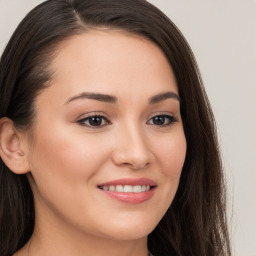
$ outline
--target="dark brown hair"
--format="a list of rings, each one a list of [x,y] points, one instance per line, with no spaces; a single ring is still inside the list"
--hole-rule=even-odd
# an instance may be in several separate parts
[[[225,187],[221,162],[218,149],[214,118],[208,101],[194,56],[188,44],[181,33],[168,17],[155,7],[144,0],[49,0],[34,8],[22,21],[11,38],[1,58],[0,67],[0,118],[6,116],[13,120],[16,127],[23,129],[30,128],[36,115],[33,105],[37,95],[46,87],[51,78],[51,72],[48,67],[59,44],[73,35],[84,33],[90,29],[102,27],[113,29],[121,29],[127,32],[145,37],[160,47],[168,59],[176,77],[181,103],[181,112],[187,144],[187,153],[177,193],[170,207],[158,225],[148,238],[149,249],[155,256],[186,255],[206,256],[231,255],[226,218],[225,197]],[[34,226],[34,208],[33,195],[26,175],[16,175],[7,168],[0,158],[0,255],[9,256],[22,247],[29,239],[32,234]]]

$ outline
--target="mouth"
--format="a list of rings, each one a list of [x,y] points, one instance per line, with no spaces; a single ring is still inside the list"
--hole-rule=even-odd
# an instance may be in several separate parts
[[[111,185],[109,186],[105,185],[103,186],[98,186],[99,189],[106,191],[118,192],[129,193],[139,193],[146,192],[154,188],[156,186],[144,185]]]
[[[157,187],[157,184],[153,181],[149,179],[145,178],[135,179],[128,178],[126,179],[122,179],[111,181],[98,185],[97,187],[108,196],[116,200],[126,203],[138,204],[148,200],[153,196]]]

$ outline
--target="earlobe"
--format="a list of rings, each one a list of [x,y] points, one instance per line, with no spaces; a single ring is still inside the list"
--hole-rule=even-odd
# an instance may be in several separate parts
[[[0,156],[3,161],[8,168],[12,171],[17,174],[24,174],[28,172],[29,172],[29,167],[28,163],[27,158],[24,151],[24,147],[21,142],[20,133],[18,133],[11,119],[5,117],[1,119],[0,120]]]

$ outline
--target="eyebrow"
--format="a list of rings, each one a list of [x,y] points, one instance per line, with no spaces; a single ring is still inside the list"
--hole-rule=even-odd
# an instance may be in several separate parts
[[[163,101],[167,99],[175,99],[179,101],[179,102],[181,101],[179,95],[174,92],[169,91],[169,92],[162,93],[154,96],[150,98],[149,103],[151,104],[155,104]]]
[[[116,103],[117,101],[117,97],[110,95],[98,93],[96,93],[83,92],[79,94],[68,99],[68,101],[64,104],[80,99],[89,99],[96,100],[101,102],[112,103]],[[179,101],[180,103],[180,99],[179,95],[173,92],[169,91],[170,92],[161,93],[154,96],[149,99],[149,104],[156,104],[167,99],[175,99]]]
[[[66,104],[72,101],[80,99],[91,99],[103,102],[111,103],[115,103],[117,102],[117,98],[114,96],[109,95],[105,94],[97,93],[92,93],[84,92],[80,94],[72,97],[68,99],[68,101],[64,104]]]

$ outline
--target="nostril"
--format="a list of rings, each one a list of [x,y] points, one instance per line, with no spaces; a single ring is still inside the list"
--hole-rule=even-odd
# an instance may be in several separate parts
[[[116,165],[125,167],[133,169],[143,169],[147,167],[152,163],[153,163],[155,158],[153,153],[149,150],[144,148],[143,151],[140,147],[139,149],[131,145],[131,147],[125,146],[127,147],[119,147],[114,150],[112,156],[112,160]]]

